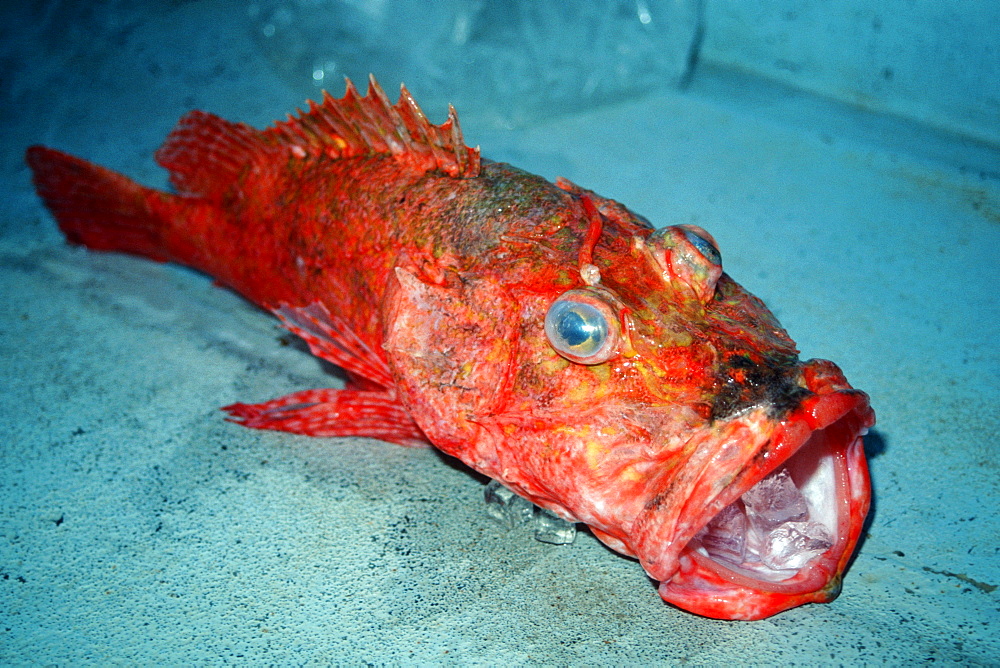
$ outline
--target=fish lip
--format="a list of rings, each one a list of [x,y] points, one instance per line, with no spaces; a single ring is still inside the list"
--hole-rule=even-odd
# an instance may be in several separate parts
[[[684,536],[674,537],[684,543],[672,565],[676,569],[659,584],[659,593],[664,600],[696,614],[723,619],[760,619],[805,603],[830,601],[839,593],[841,577],[857,543],[870,501],[870,485],[862,438],[874,421],[867,394],[850,388],[837,366],[822,360],[811,360],[802,366],[803,383],[812,393],[775,425],[765,454],[766,463],[751,467],[753,473],[733,482],[703,514],[689,524]],[[719,562],[700,552],[690,541],[719,512],[772,472],[789,462],[796,454],[808,448],[819,449],[815,457],[831,457],[837,492],[837,532],[835,541],[827,551],[811,560],[792,577],[778,581],[766,580]]]

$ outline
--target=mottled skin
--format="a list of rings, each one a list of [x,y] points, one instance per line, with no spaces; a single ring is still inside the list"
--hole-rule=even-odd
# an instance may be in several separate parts
[[[71,241],[102,250],[121,250],[195,267],[281,317],[321,355],[347,369],[351,381],[346,389],[308,391],[263,404],[226,407],[235,418],[250,426],[322,435],[365,434],[408,445],[428,442],[567,519],[585,522],[608,546],[639,559],[666,599],[697,613],[726,618],[759,618],[802,603],[833,599],[868,507],[868,481],[859,435],[874,421],[865,395],[850,388],[834,364],[820,361],[799,363],[793,343],[767,309],[685,241],[682,227],[658,231],[621,205],[564,182],[554,184],[504,164],[478,159],[451,124],[430,127],[407,98],[391,107],[378,88],[362,99],[349,88],[347,95],[264,133],[196,112],[185,119],[158,154],[179,194],[158,193],[65,154],[35,146],[27,154],[41,194]],[[763,584],[713,564],[687,544],[714,515],[793,454],[812,436],[836,464],[839,535],[835,547],[787,582]],[[554,350],[542,326],[551,303],[572,288],[601,302],[617,317],[621,340],[611,359],[599,364],[573,363]]]

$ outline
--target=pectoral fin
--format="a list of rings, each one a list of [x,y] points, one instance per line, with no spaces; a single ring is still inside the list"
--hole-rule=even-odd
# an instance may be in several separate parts
[[[392,376],[380,348],[372,348],[354,332],[342,318],[332,315],[322,303],[316,302],[304,307],[294,307],[284,304],[272,310],[287,329],[306,341],[313,354],[342,368],[352,375],[352,380],[365,379],[371,383],[355,382],[355,389],[393,388],[394,384]]]

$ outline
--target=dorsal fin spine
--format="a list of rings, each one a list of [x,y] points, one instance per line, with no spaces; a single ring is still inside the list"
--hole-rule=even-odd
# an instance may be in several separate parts
[[[346,158],[369,154],[388,154],[405,161],[416,169],[429,170],[437,169],[453,177],[470,178],[478,175],[480,168],[479,150],[465,146],[455,110],[449,105],[448,120],[437,126],[430,123],[405,87],[401,86],[399,102],[392,104],[374,77],[370,77],[367,96],[360,96],[352,82],[347,78],[344,97],[337,99],[324,92],[321,104],[310,101],[307,110],[274,125],[263,133],[280,144],[290,144],[293,150],[336,158]]]
[[[374,76],[370,75],[369,88],[369,96],[375,95],[371,103],[378,103],[377,110],[385,113],[395,134],[383,133],[382,137],[387,143],[390,150],[393,154],[398,155],[413,149],[413,143],[410,134],[398,112],[394,107],[381,87],[374,78]],[[399,142],[389,142],[393,139],[398,139]]]
[[[345,155],[347,150],[351,143],[348,138],[343,136],[343,132],[336,127],[332,122],[327,113],[323,113],[322,109],[334,110],[337,101],[324,89],[322,97],[322,103],[316,106],[316,115],[321,117],[325,130],[324,134],[333,139],[334,145],[330,147],[329,154]]]
[[[415,135],[415,140],[417,144],[431,147],[433,152],[433,142],[426,130],[426,126],[429,125],[426,118],[407,89],[401,85],[400,90],[400,104],[397,105],[399,114],[401,121],[408,129],[411,135]]]
[[[449,103],[449,112],[448,119],[445,124],[450,131],[452,146],[465,147],[463,135],[458,120],[457,112],[453,106]],[[474,156],[475,162],[475,169],[478,173],[479,167],[479,147],[470,151],[456,151],[456,155],[459,165],[459,171],[463,172],[469,167],[470,157]]]
[[[309,128],[299,123],[291,123],[296,119],[290,114],[288,115],[289,125],[287,126],[289,131],[286,136],[292,142],[304,141],[309,142],[310,140],[309,134],[305,131]],[[300,114],[301,117],[301,111],[297,110]]]
[[[314,131],[317,134],[327,135],[332,138],[334,142],[333,151],[328,150],[328,154],[332,157],[340,154],[346,143],[339,135],[328,119],[320,110],[323,106],[328,105],[332,99],[324,89],[322,103],[318,104],[312,100],[309,101],[309,110],[308,115],[313,118],[316,127]]]
[[[349,84],[349,91],[344,98],[350,100],[353,113],[348,120],[357,131],[363,142],[378,154],[388,152],[388,147],[383,137],[385,130],[381,132],[376,128],[371,128],[366,121],[379,121],[378,114],[379,108],[374,106],[371,110],[365,108],[365,97],[360,96],[352,83]]]
[[[354,156],[361,152],[353,147],[371,146],[363,133],[351,120],[352,114],[347,112],[359,113],[357,102],[358,97],[352,81],[345,78],[346,84],[345,96],[339,100],[332,98],[320,109],[320,114],[327,118],[332,127],[337,127],[336,134],[346,142],[344,157]],[[339,127],[334,123],[339,122]]]

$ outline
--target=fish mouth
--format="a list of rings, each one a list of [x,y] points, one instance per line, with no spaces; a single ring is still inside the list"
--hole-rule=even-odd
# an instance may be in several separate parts
[[[748,475],[731,483],[693,524],[697,531],[678,555],[678,571],[669,579],[660,583],[659,593],[666,601],[697,614],[722,619],[761,619],[804,603],[832,601],[839,593],[842,574],[857,542],[870,503],[870,485],[862,438],[875,419],[866,394],[850,388],[834,364],[814,359],[805,365],[803,376],[812,394],[775,426],[764,461],[747,469]]]

